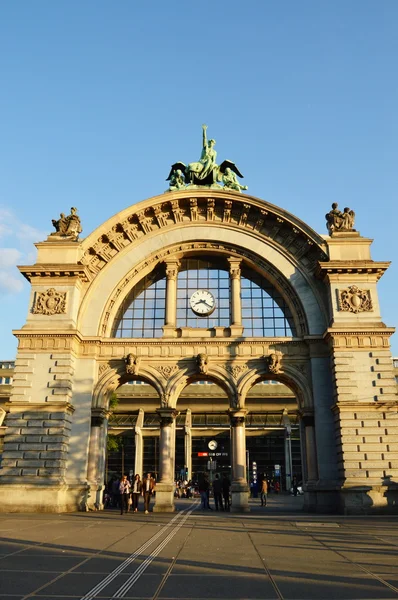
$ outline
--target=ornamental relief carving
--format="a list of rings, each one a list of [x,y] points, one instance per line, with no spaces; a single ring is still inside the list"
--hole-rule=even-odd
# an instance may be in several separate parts
[[[32,309],[32,313],[50,316],[57,314],[66,314],[66,304],[67,292],[57,292],[54,288],[50,288],[44,292],[36,292]]]
[[[245,364],[246,365],[228,365],[225,367],[226,369],[233,377],[236,381],[245,371],[247,371],[249,367]]]
[[[271,212],[265,210],[256,205],[243,202],[239,199],[227,200],[223,198],[196,198],[188,197],[163,202],[128,216],[123,222],[113,225],[112,229],[94,243],[85,253],[82,259],[82,263],[88,266],[91,272],[97,274],[114,256],[104,252],[102,246],[106,244],[104,238],[111,241],[116,253],[138,238],[160,229],[184,222],[212,222],[227,223],[233,226],[248,229],[273,240],[287,249],[308,268],[313,268],[319,260],[327,260],[326,256],[321,248],[309,238],[307,233],[298,229],[291,223]]]
[[[156,368],[161,374],[165,379],[169,379],[178,369],[178,366],[174,365],[160,365],[162,366],[157,366]]]
[[[370,290],[361,290],[355,284],[344,290],[339,290],[339,310],[344,311],[351,312],[356,314],[360,312],[369,312],[373,311],[373,307]]]

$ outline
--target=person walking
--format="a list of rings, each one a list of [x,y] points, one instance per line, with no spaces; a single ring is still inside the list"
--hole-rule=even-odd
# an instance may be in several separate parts
[[[261,501],[261,506],[266,506],[267,502],[267,498],[268,488],[267,480],[265,475],[264,473],[261,483],[261,491],[260,495]]]
[[[128,512],[129,508],[129,503],[128,503],[130,495],[130,491],[131,485],[127,477],[127,475],[123,475],[119,485],[120,505],[121,515]]]
[[[148,472],[142,483],[142,494],[144,498],[144,504],[145,514],[148,514],[149,510],[151,496],[152,496],[155,486],[155,480],[150,472]]]
[[[219,478],[219,474],[216,474],[213,483],[213,493],[216,511],[220,510],[224,510],[223,506],[222,497],[222,484]]]
[[[224,510],[229,512],[230,508],[230,481],[227,475],[225,474],[224,474],[222,482],[222,491],[224,503]]]
[[[136,474],[132,483],[132,511],[134,512],[138,512],[138,510],[139,498],[142,492],[142,483],[139,474]]]

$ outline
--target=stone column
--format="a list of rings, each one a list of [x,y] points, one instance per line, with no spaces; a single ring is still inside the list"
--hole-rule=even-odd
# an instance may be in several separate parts
[[[192,417],[191,410],[187,409],[184,429],[185,433],[184,442],[185,465],[186,473],[186,477],[189,481],[192,477]]]
[[[144,410],[140,407],[135,428],[135,453],[134,474],[140,474],[141,477],[143,477],[143,435],[142,430],[144,422]]]
[[[176,324],[177,300],[177,279],[180,262],[177,260],[168,259],[170,260],[165,261],[166,269],[166,306],[165,323],[163,330],[165,335],[171,335],[175,332]]]
[[[243,331],[242,324],[241,295],[241,271],[240,267],[241,261],[240,259],[230,258],[228,260],[230,267],[231,300],[231,335],[242,335]]]
[[[249,512],[249,507],[248,503],[249,495],[249,490],[246,477],[246,451],[245,428],[245,418],[247,411],[244,409],[230,409],[228,412],[230,418],[231,428],[232,480],[231,490],[232,500],[231,512]]]
[[[317,455],[315,431],[315,422],[313,414],[303,414],[302,419],[305,429],[305,440],[307,463],[307,477],[308,475],[307,485],[315,484],[319,480],[318,472]]]
[[[108,419],[109,413],[100,409],[95,409],[92,411],[87,474],[87,479],[90,487],[87,504],[89,508],[103,509],[103,492],[105,485],[105,471],[106,449]]]
[[[285,482],[286,490],[288,491],[291,489],[293,474],[292,454],[291,445],[291,425],[287,409],[284,409],[283,414],[282,421],[285,428],[284,437],[285,463]]]
[[[175,418],[179,412],[172,408],[161,408],[157,410],[160,422],[159,459],[160,480],[156,485],[156,501],[154,507],[154,512],[174,512],[175,508],[174,503],[174,475],[175,453]]]

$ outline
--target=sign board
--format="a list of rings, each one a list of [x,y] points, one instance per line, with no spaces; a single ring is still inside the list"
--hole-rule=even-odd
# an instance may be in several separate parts
[[[198,457],[208,457],[209,453],[207,452],[198,452]]]

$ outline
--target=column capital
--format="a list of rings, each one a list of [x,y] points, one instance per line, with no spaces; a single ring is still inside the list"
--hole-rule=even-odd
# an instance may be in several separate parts
[[[156,410],[156,411],[160,420],[160,427],[166,427],[172,425],[176,417],[177,417],[179,413],[180,412],[173,408],[160,408]]]
[[[91,413],[92,421],[92,425],[94,420],[96,424],[102,425],[102,423],[106,420],[108,420],[112,412],[103,408],[92,408]]]
[[[166,258],[164,261],[165,266],[165,270],[167,279],[169,279],[176,280],[181,263],[178,259],[172,258]]]
[[[314,412],[311,410],[304,410],[306,409],[299,411],[299,414],[301,419],[306,427],[309,426],[313,426],[315,425],[315,421]]]
[[[233,427],[240,427],[244,426],[245,422],[245,418],[248,411],[245,409],[228,409],[227,413],[230,419],[231,425]]]
[[[230,267],[229,271],[231,279],[240,279],[241,273],[241,269],[240,267],[242,260],[237,258],[231,257],[227,259],[229,263]]]

